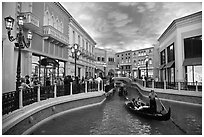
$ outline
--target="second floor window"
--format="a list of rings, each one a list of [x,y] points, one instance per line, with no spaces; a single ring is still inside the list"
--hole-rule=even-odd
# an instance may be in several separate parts
[[[167,61],[170,62],[172,61],[175,60],[174,55],[174,43],[172,44],[171,45],[167,47],[167,58],[168,56]]]
[[[165,49],[161,52],[160,53],[160,57],[161,61],[160,59],[161,65],[162,65],[166,63],[165,58],[166,60],[165,53]]]

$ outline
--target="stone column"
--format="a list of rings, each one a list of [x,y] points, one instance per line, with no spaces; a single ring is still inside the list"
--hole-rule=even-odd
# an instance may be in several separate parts
[[[100,91],[100,81],[98,81],[98,91]]]
[[[164,80],[164,90],[166,90],[166,80]]]
[[[40,102],[40,84],[38,84],[37,97],[37,101]]]
[[[196,80],[196,91],[198,91],[198,82]]]
[[[70,83],[70,95],[72,95],[72,87],[73,83],[71,81]]]
[[[154,80],[152,80],[152,89],[154,89]]]
[[[19,108],[21,109],[23,106],[23,95],[22,86],[20,86],[19,89]]]
[[[57,96],[57,86],[55,82],[54,84],[54,98],[58,97]]]
[[[181,82],[178,82],[178,91],[182,90],[181,89]]]
[[[88,88],[87,84],[88,84],[86,80],[85,82],[85,93],[87,93],[87,86]]]

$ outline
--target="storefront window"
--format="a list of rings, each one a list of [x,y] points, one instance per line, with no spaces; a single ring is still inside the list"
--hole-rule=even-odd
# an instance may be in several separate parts
[[[186,68],[187,74],[187,82],[197,82],[195,81],[200,82],[202,82],[202,66],[200,65],[196,66],[187,66],[187,70]]]
[[[184,39],[184,46],[185,58],[191,58],[202,57],[202,36],[195,36],[197,37],[192,37]]]

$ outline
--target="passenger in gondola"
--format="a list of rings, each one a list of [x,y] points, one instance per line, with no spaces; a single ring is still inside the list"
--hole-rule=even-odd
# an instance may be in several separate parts
[[[154,91],[155,90],[151,90],[150,95],[149,93],[150,103],[150,109],[152,113],[156,113],[157,111],[156,99],[154,99],[158,96],[157,95]]]
[[[140,97],[138,97],[136,102],[137,106],[141,106],[142,105],[142,101],[141,101]]]
[[[127,96],[128,94],[127,88],[125,86],[123,89],[123,95]]]
[[[133,109],[137,104],[137,103],[135,99],[136,98],[132,98],[132,101],[131,101]]]

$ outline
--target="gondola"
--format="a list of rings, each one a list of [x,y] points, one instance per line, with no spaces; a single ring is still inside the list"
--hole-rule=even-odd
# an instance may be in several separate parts
[[[118,95],[122,97],[123,96],[127,96],[128,92],[126,88],[124,87],[120,87],[119,90]]]
[[[164,113],[159,112],[155,113],[151,113],[150,110],[149,106],[137,106],[139,107],[134,106],[132,102],[130,101],[125,101],[125,105],[127,109],[131,111],[132,113],[140,116],[143,117],[156,120],[161,121],[166,121],[170,119],[171,114],[171,110],[170,106],[168,112],[163,114]]]

